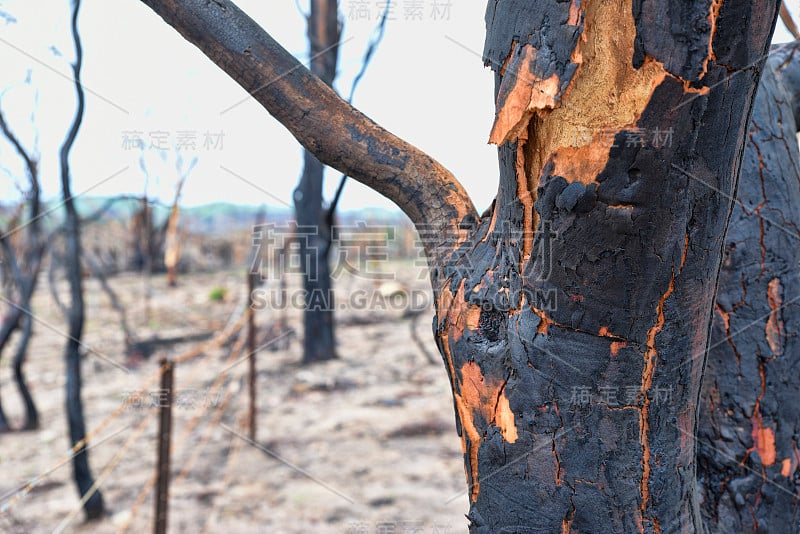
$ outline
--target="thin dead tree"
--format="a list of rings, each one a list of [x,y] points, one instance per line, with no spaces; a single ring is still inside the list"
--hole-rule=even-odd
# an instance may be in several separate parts
[[[301,256],[304,260],[304,288],[306,292],[306,304],[304,312],[304,333],[304,364],[335,358],[335,334],[334,307],[329,258],[333,240],[332,229],[335,224],[335,214],[347,180],[347,174],[341,175],[336,191],[329,205],[324,208],[322,195],[324,166],[307,149],[304,153],[304,171],[294,197],[298,223],[303,235],[299,242]],[[310,11],[307,16],[310,62],[310,69],[331,87],[336,76],[338,60],[338,46],[342,32],[342,25],[339,19],[338,0],[310,0]],[[367,45],[360,68],[353,80],[347,102],[352,103],[357,87],[364,76],[385,33],[391,2],[386,0],[383,13]]]
[[[646,0],[539,1],[535,4],[505,0],[488,2],[485,59],[496,79],[496,117],[489,139],[499,147],[499,191],[494,205],[481,216],[456,178],[426,154],[382,129],[339,97],[228,0],[142,0],[239,83],[320,160],[389,197],[412,219],[425,242],[436,306],[434,331],[452,387],[458,432],[463,444],[471,532],[706,532],[698,489],[695,431],[725,233],[731,213],[753,102],[779,9],[777,0]],[[797,525],[775,522],[769,532],[793,532]],[[723,491],[711,481],[700,480],[707,492]],[[659,392],[670,391],[670,402],[660,402]],[[585,392],[597,401],[582,404]]]
[[[33,330],[31,301],[36,288],[45,248],[45,244],[41,229],[41,194],[39,176],[39,158],[35,153],[27,151],[11,129],[3,112],[0,109],[0,129],[24,162],[29,185],[24,202],[26,206],[27,216],[18,219],[18,224],[5,230],[0,237],[0,245],[11,272],[17,291],[17,298],[12,298],[6,301],[9,309],[0,326],[0,356],[16,330],[21,331],[12,362],[14,376],[25,410],[25,419],[21,429],[28,430],[38,428],[39,424],[38,412],[24,376],[23,368]],[[19,256],[10,241],[12,235],[17,232],[24,232],[23,250]],[[0,403],[0,432],[9,431],[10,427],[6,416]]]
[[[332,242],[332,229],[323,209],[323,186],[324,166],[310,150],[304,150],[303,172],[298,185],[294,192],[294,201],[299,235],[300,255],[303,261],[303,280],[305,295],[305,306],[303,314],[303,363],[307,364],[336,358],[334,327],[334,306],[329,256]],[[338,0],[310,0],[310,11],[307,19],[310,65],[311,70],[331,88],[336,75],[342,26],[338,16]]]
[[[64,266],[70,289],[70,297],[67,309],[68,335],[65,350],[66,378],[66,406],[70,443],[77,450],[72,459],[74,478],[81,498],[93,489],[94,480],[90,471],[86,446],[86,429],[81,391],[82,386],[81,369],[81,341],[84,325],[85,312],[81,263],[82,252],[81,245],[80,220],[71,189],[71,177],[69,163],[69,156],[82,122],[85,108],[85,98],[81,80],[83,53],[78,26],[78,17],[81,0],[72,0],[71,29],[76,54],[72,69],[77,99],[76,113],[60,151],[61,184],[63,203],[65,211],[64,230],[65,247]],[[94,491],[83,506],[87,519],[99,518],[104,512],[104,503],[101,491]]]
[[[173,202],[170,208],[170,213],[166,223],[165,232],[164,262],[167,272],[167,283],[168,287],[177,287],[177,270],[181,252],[181,241],[179,235],[180,207],[179,204],[183,188],[188,177],[197,162],[197,157],[193,158],[186,169],[183,169],[183,158],[178,154],[176,161],[176,170],[178,174],[178,181]]]

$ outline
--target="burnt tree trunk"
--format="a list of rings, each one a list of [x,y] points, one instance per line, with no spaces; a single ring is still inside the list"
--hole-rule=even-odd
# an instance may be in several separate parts
[[[334,309],[329,257],[332,239],[332,233],[323,205],[323,184],[324,166],[309,150],[304,150],[304,162],[302,175],[294,196],[301,257],[303,261],[303,281],[305,293],[303,359],[306,364],[335,358]],[[338,18],[338,0],[311,0],[309,14],[307,19],[310,62],[310,70],[331,87],[336,74],[338,59],[338,43],[340,39],[340,26]]]
[[[17,329],[21,332],[12,362],[14,377],[25,411],[25,419],[22,430],[30,430],[38,428],[39,424],[38,410],[26,382],[23,369],[32,333],[32,323],[31,300],[35,290],[42,259],[44,246],[38,239],[38,230],[28,232],[37,236],[28,241],[24,264],[25,268],[24,273],[17,261],[15,253],[6,239],[0,238],[6,260],[10,265],[18,286],[19,298],[17,303],[10,301],[10,308],[0,328],[0,354],[6,346]],[[0,405],[0,433],[11,430],[1,404]]]
[[[513,2],[490,3],[485,57],[497,74],[497,115],[491,139],[500,145],[500,190],[494,211],[483,218],[478,233],[439,296],[437,338],[451,374],[470,490],[472,531],[491,532],[522,527],[529,530],[577,532],[702,532],[704,528],[696,491],[695,424],[701,382],[706,349],[723,242],[752,103],[777,13],[777,2],[695,2],[688,4],[591,0],[581,5],[543,1],[535,11]]]
[[[180,261],[182,249],[182,242],[179,234],[180,212],[180,199],[186,180],[197,162],[197,158],[193,158],[186,169],[183,169],[183,160],[179,153],[177,158],[176,167],[179,177],[175,195],[164,230],[164,262],[167,273],[166,277],[167,287],[176,287],[177,283],[178,265]]]
[[[695,430],[718,274],[752,106],[778,10],[778,1],[595,0],[564,2],[553,0],[488,2],[485,59],[496,73],[497,114],[490,140],[499,146],[500,186],[494,207],[480,218],[458,180],[428,156],[372,123],[306,70],[230,1],[143,0],[251,93],[319,159],[384,194],[400,206],[424,236],[436,302],[435,335],[452,384],[458,431],[462,438],[473,532],[706,532],[698,496]]]
[[[72,67],[77,97],[77,107],[75,117],[60,152],[61,181],[63,201],[65,210],[65,251],[64,266],[70,289],[70,298],[67,315],[68,329],[68,337],[65,349],[66,379],[66,406],[70,443],[73,447],[78,446],[72,460],[74,477],[79,493],[83,497],[92,488],[94,481],[90,471],[85,440],[86,432],[81,392],[81,341],[84,323],[83,283],[81,273],[81,257],[80,222],[70,185],[69,153],[76,138],[83,118],[85,101],[83,88],[80,82],[80,75],[82,63],[82,48],[77,22],[80,5],[80,0],[73,0],[71,25],[76,53],[76,58]],[[99,518],[104,512],[103,497],[98,489],[84,503],[84,511],[87,519]]]
[[[716,310],[700,408],[698,440],[698,472],[704,517],[713,532],[761,532],[794,534],[800,530],[800,378],[798,334],[800,330],[800,245],[800,155],[796,137],[800,116],[800,43],[776,46],[767,63],[755,101],[737,197],[725,242],[725,253],[718,287]]]
[[[39,428],[38,410],[26,382],[23,369],[33,328],[31,313],[31,301],[36,288],[45,248],[45,243],[41,234],[41,193],[37,158],[27,152],[16,135],[12,132],[0,110],[0,130],[11,143],[25,163],[30,188],[27,195],[28,216],[24,224],[16,228],[10,228],[0,238],[0,243],[17,288],[18,296],[16,303],[10,300],[9,310],[0,327],[0,356],[7,345],[14,331],[19,329],[21,333],[12,362],[14,377],[25,411],[25,420],[21,429],[28,430]],[[9,241],[10,235],[18,231],[25,231],[24,249],[19,262],[13,247]],[[0,403],[0,432],[10,430],[6,416]]]

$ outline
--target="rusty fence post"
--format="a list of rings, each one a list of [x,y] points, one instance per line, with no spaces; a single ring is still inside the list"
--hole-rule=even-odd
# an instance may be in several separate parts
[[[161,377],[161,389],[159,397],[159,424],[157,470],[157,490],[155,502],[154,534],[166,534],[167,524],[169,497],[170,456],[172,421],[172,407],[174,395],[174,363],[167,359],[163,359],[159,362],[163,370]]]
[[[247,344],[249,373],[249,401],[248,424],[249,437],[251,441],[256,441],[256,355],[255,316],[255,311],[253,307],[253,292],[255,288],[255,277],[252,273],[248,273],[247,281],[248,287],[248,299]]]

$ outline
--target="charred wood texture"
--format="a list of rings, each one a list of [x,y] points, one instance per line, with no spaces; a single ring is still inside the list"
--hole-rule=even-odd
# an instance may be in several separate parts
[[[712,532],[797,533],[800,529],[800,351],[797,340],[800,329],[800,226],[800,155],[796,138],[800,108],[800,46],[797,42],[775,47],[766,65],[754,106],[736,201],[725,242],[725,249],[699,416],[698,473],[704,516]]]
[[[489,2],[485,59],[496,72],[497,115],[491,139],[500,145],[500,190],[494,209],[483,218],[473,241],[447,271],[449,282],[439,294],[436,333],[452,381],[459,432],[462,437],[474,532],[703,532],[696,488],[695,419],[725,229],[729,217],[752,104],[778,8],[777,2],[634,2],[591,0],[584,2],[507,2]]]

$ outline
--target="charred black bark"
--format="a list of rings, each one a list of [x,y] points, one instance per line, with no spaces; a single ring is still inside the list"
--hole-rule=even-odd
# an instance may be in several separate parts
[[[704,516],[712,532],[797,533],[800,529],[800,378],[798,374],[800,319],[800,242],[800,155],[796,136],[800,114],[800,43],[775,46],[766,65],[754,106],[737,197],[726,239],[710,348],[700,406],[698,440],[698,473]]]
[[[694,428],[703,364],[706,347],[723,242],[753,98],[777,12],[778,2],[725,2],[718,11],[707,2],[695,2],[676,10],[667,1],[644,5],[594,0],[580,3],[538,2],[536,11],[523,2],[489,2],[486,57],[497,73],[498,113],[491,139],[500,144],[500,190],[494,210],[485,216],[472,243],[448,271],[450,281],[439,294],[437,336],[452,382],[469,483],[473,532],[700,532],[704,530],[696,492]],[[679,54],[686,31],[695,36],[685,58]],[[690,25],[691,20],[704,17],[711,23]],[[744,32],[736,20],[751,21]]]
[[[329,256],[332,242],[332,232],[327,213],[323,206],[323,187],[324,165],[309,151],[305,149],[303,171],[299,184],[294,193],[294,199],[298,228],[301,235],[299,240],[301,257],[303,261],[303,278],[305,294],[303,360],[305,364],[336,358],[334,327],[334,308]],[[338,45],[340,38],[340,25],[338,17],[338,0],[311,0],[308,18],[308,30],[310,70],[330,87],[335,79],[338,60]]]
[[[75,117],[60,152],[61,179],[62,193],[65,211],[64,231],[65,237],[65,252],[64,265],[70,289],[70,299],[67,316],[68,328],[68,337],[65,349],[66,385],[66,406],[70,443],[74,447],[79,444],[72,461],[74,478],[81,498],[89,492],[94,483],[89,466],[85,440],[86,434],[83,406],[81,396],[81,356],[80,351],[84,320],[83,283],[81,273],[81,254],[80,221],[73,198],[70,186],[69,154],[82,122],[85,102],[84,93],[80,80],[82,61],[82,49],[77,24],[80,0],[73,0],[71,25],[76,53],[76,59],[73,65],[73,72],[77,97],[77,107]],[[92,519],[102,516],[104,509],[103,497],[98,489],[84,503],[84,511],[87,518]]]
[[[300,253],[303,263],[303,278],[305,297],[303,347],[303,363],[307,364],[336,358],[334,327],[334,307],[329,258],[332,238],[331,227],[327,224],[325,212],[322,208],[322,182],[324,167],[313,155],[305,150],[304,157],[304,169],[300,183],[294,193],[294,199],[298,224]]]
[[[38,412],[24,376],[23,367],[32,333],[32,321],[31,317],[24,317],[23,322],[20,340],[12,362],[14,376],[20,396],[22,397],[23,404],[25,411],[25,419],[22,430],[33,430],[39,428],[39,421]]]

